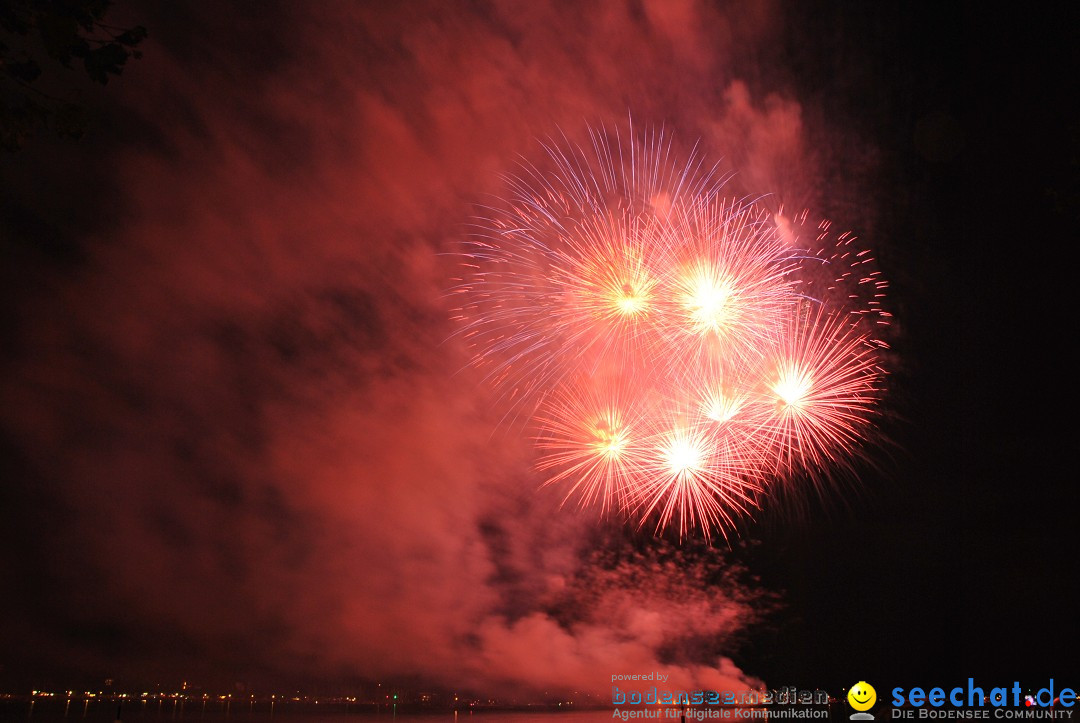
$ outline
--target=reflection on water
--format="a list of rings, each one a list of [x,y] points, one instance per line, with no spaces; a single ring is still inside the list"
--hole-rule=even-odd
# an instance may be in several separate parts
[[[113,723],[118,720],[124,723],[607,723],[613,720],[613,709],[567,711],[556,707],[539,707],[535,710],[502,710],[482,709],[459,711],[397,712],[391,707],[368,704],[336,702],[253,701],[187,700],[152,701],[130,700],[120,704],[114,700],[69,699],[31,700],[24,698],[0,698],[0,721],[16,721],[22,723]],[[654,709],[654,715],[647,718],[635,718],[633,723],[693,723],[696,718],[707,715],[706,721],[763,721],[774,719],[813,721],[831,719],[831,712],[828,706],[791,707],[774,714],[764,709],[732,708],[721,712],[715,709],[690,711],[684,719],[664,716]]]
[[[61,699],[27,701],[23,700],[0,700],[0,720],[35,722],[104,723],[115,721],[118,713],[123,723],[170,723],[174,721],[188,723],[270,723],[274,721],[293,723],[345,723],[350,720],[359,723],[552,723],[555,717],[562,723],[606,723],[612,719],[611,710],[598,710],[563,712],[556,708],[539,711],[506,711],[490,710],[453,712],[397,713],[385,707],[377,710],[371,705],[353,704],[272,703],[262,701],[252,704],[242,701],[233,701],[227,704],[216,701],[130,701],[123,704],[105,700]]]

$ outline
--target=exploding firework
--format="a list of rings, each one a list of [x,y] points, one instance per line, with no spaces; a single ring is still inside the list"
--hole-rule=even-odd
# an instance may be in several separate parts
[[[725,180],[696,153],[680,165],[664,133],[647,134],[641,144],[612,133],[593,130],[588,150],[565,142],[548,144],[546,166],[523,165],[520,173],[508,179],[509,198],[486,209],[466,245],[463,277],[457,280],[458,314],[476,363],[516,415],[530,419],[537,426],[538,469],[569,498],[662,530],[727,534],[739,517],[762,505],[778,486],[826,479],[850,467],[871,434],[882,386],[880,329],[891,321],[882,304],[887,284],[850,234],[833,237],[826,222],[813,229],[803,214],[790,218],[725,195]]]

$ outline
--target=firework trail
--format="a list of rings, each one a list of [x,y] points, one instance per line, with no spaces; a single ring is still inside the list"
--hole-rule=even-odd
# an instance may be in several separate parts
[[[465,246],[463,275],[455,281],[460,303],[456,311],[476,363],[516,415],[530,419],[537,429],[538,469],[569,498],[662,530],[727,534],[739,517],[762,505],[778,486],[821,480],[849,468],[870,436],[882,389],[881,330],[891,319],[882,304],[887,284],[851,234],[832,235],[827,222],[811,228],[805,213],[791,218],[725,194],[725,179],[695,152],[680,165],[664,132],[647,133],[640,143],[603,129],[590,131],[591,147],[582,148],[565,141],[547,143],[545,165],[524,164],[508,181],[509,197],[486,208]]]

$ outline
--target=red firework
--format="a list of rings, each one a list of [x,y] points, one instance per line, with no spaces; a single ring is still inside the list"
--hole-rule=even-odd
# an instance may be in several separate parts
[[[515,410],[529,414],[537,424],[538,465],[550,484],[563,486],[568,499],[686,535],[698,528],[707,538],[715,529],[726,535],[739,516],[764,503],[774,486],[806,478],[821,480],[849,466],[872,432],[883,379],[877,330],[890,321],[882,306],[886,283],[851,235],[830,236],[827,223],[810,232],[805,213],[793,220],[723,196],[723,181],[694,154],[684,166],[674,163],[670,141],[661,134],[646,135],[643,147],[594,131],[591,152],[566,144],[548,146],[549,169],[530,166],[510,181],[511,197],[481,220],[465,251],[465,271],[454,291],[463,299],[458,311],[476,362]]]

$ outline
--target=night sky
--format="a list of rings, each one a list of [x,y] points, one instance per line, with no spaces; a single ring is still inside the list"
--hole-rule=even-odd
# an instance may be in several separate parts
[[[1077,679],[1076,442],[1073,331],[1079,134],[1071,72],[1076,11],[1021,8],[994,16],[980,5],[912,8],[903,3],[518,2],[118,4],[109,21],[148,27],[143,56],[102,89],[71,74],[70,91],[86,108],[90,124],[79,141],[40,134],[0,161],[0,690],[116,679],[125,685],[190,679],[221,686],[393,679],[500,694],[567,689],[604,691],[609,674],[659,666],[713,687],[756,681],[837,690],[864,678],[879,688],[944,685],[974,677],[1002,682]],[[629,112],[638,126],[663,126],[736,172],[731,190],[805,208],[860,236],[891,283],[889,305],[896,317],[883,429],[889,441],[870,450],[856,485],[786,505],[745,526],[718,573],[713,554],[692,543],[677,549],[558,506],[558,494],[538,488],[527,435],[500,427],[497,399],[469,364],[445,295],[456,263],[447,254],[484,198],[502,190],[500,176],[557,132],[584,141],[589,123],[622,123]]]

